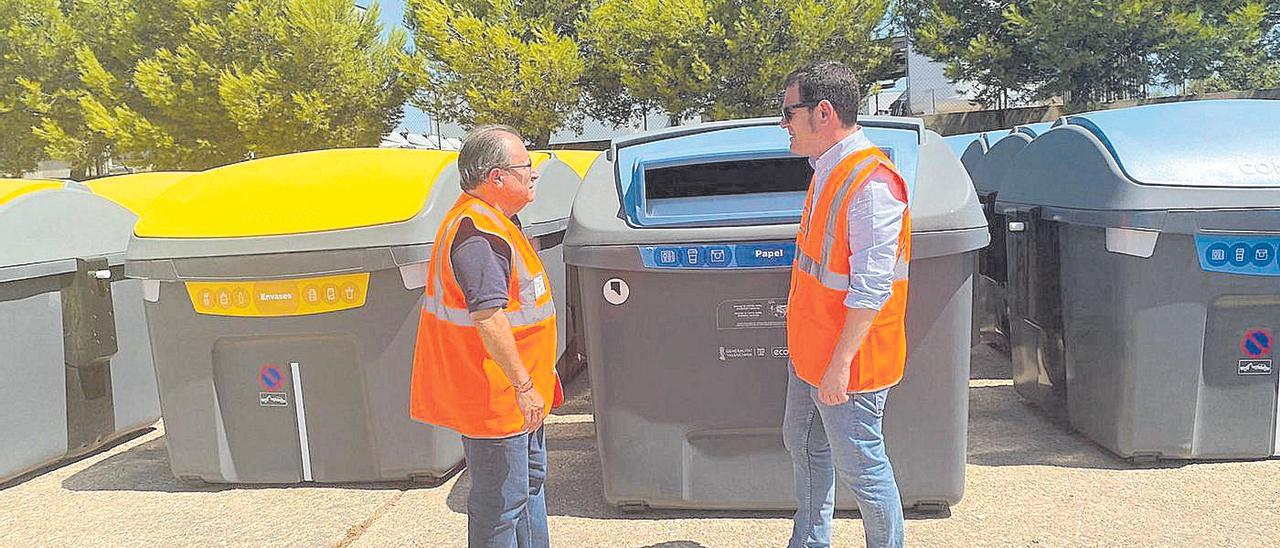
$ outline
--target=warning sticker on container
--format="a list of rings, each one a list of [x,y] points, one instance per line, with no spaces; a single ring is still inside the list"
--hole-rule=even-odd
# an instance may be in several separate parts
[[[1244,360],[1239,360],[1237,374],[1241,376],[1268,375],[1272,374],[1272,360],[1266,359],[1248,359]]]
[[[259,392],[259,405],[265,407],[284,407],[288,406],[287,394],[283,392]]]
[[[774,298],[770,299],[751,299],[722,301],[717,308],[717,328],[722,330],[729,329],[766,329],[785,328],[786,322],[787,302],[785,298]]]

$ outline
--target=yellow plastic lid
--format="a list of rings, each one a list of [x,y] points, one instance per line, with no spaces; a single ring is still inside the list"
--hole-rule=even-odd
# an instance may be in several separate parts
[[[564,150],[557,150],[553,152],[557,158],[569,166],[578,174],[580,178],[585,178],[587,172],[594,161],[598,158],[601,153],[600,151]]]
[[[193,175],[195,172],[147,172],[107,177],[93,180],[84,183],[95,193],[109,199],[140,215],[146,209],[163,193],[179,182]]]
[[[34,192],[45,190],[60,188],[65,184],[57,181],[37,179],[0,179],[0,206],[20,196]]]
[[[412,219],[423,207],[436,178],[458,155],[450,151],[389,149],[334,149],[284,155],[238,163],[195,174],[157,198],[135,226],[136,236],[154,238],[226,238],[296,234],[329,231],[394,223]]]

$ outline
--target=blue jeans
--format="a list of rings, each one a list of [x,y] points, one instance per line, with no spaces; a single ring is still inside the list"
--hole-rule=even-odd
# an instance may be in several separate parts
[[[462,437],[464,450],[471,486],[467,501],[468,527],[468,547],[473,548],[545,548],[549,546],[548,520],[544,489],[547,467],[544,428],[536,432],[497,439],[481,439]]]
[[[881,428],[883,412],[888,390],[851,394],[848,401],[834,407],[819,402],[818,390],[796,376],[794,365],[788,365],[789,379],[783,427],[784,443],[793,461],[798,509],[795,516],[789,548],[827,547],[831,545],[831,526],[834,509],[836,470],[855,495],[864,526],[866,545],[870,547],[902,547],[904,540],[904,520],[901,499],[886,452]]]

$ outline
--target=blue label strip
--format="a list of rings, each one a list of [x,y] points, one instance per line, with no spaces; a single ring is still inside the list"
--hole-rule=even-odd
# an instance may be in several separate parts
[[[722,268],[742,269],[790,267],[795,257],[795,242],[689,245],[647,246],[639,247],[645,268],[664,269],[715,269]]]
[[[1259,276],[1280,276],[1280,263],[1277,259],[1277,253],[1280,253],[1280,237],[1235,236],[1217,235],[1196,235],[1195,240],[1202,271]]]

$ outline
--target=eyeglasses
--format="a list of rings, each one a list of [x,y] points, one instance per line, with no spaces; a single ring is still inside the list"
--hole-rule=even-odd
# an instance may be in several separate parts
[[[519,169],[528,168],[532,171],[533,166],[532,161],[524,164],[514,165],[509,165],[495,166],[490,170],[495,169],[514,172],[514,171]]]
[[[781,112],[783,121],[788,122],[792,119],[795,109],[802,108],[812,108],[817,106],[821,101],[802,101],[788,105],[784,104],[782,107]]]
[[[534,167],[531,161],[530,162],[523,164],[518,165],[514,165],[500,166],[499,169],[510,170],[514,170],[526,168],[530,168]]]

